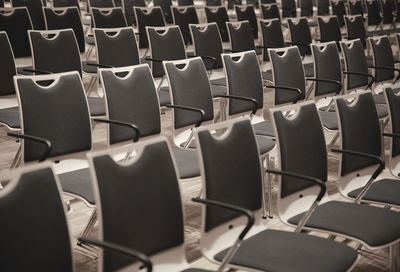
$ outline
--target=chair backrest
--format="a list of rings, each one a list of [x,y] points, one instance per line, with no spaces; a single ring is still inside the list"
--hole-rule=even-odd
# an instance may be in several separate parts
[[[268,49],[268,51],[272,67],[273,81],[275,86],[282,86],[296,88],[300,89],[301,93],[300,96],[297,92],[281,89],[275,89],[274,105],[277,105],[294,102],[296,98],[301,100],[305,98],[305,86],[306,86],[304,70],[301,58],[300,53],[297,47],[293,46],[285,48],[277,49]]]
[[[77,8],[80,13],[80,8],[79,1],[77,0],[53,0],[52,3],[54,8],[62,8],[73,7],[77,7]]]
[[[168,81],[171,95],[171,100],[173,104],[197,108],[203,110],[205,113],[204,121],[208,121],[213,120],[214,117],[213,102],[210,83],[208,79],[207,73],[202,60],[199,56],[194,58],[174,61],[164,61],[163,64]],[[199,119],[199,113],[195,112],[183,111],[178,109],[174,109],[173,119],[175,129],[183,128],[197,123]]]
[[[340,26],[338,18],[335,16],[330,16],[328,17],[318,17],[318,27],[320,35],[320,38],[321,42],[325,42],[334,41],[338,42],[342,39]]]
[[[220,6],[222,5],[222,1],[220,0],[206,0],[206,5],[207,7],[214,6]]]
[[[327,79],[342,82],[342,75],[341,62],[337,45],[335,42],[326,42],[328,43],[312,44],[311,47],[312,52],[314,67],[314,72],[315,78]],[[323,96],[323,97],[335,95],[338,91],[339,87],[335,84],[325,82],[321,82],[317,81],[314,85],[314,96],[318,98]]]
[[[393,54],[390,42],[388,36],[376,36],[368,38],[368,40],[372,48],[373,56],[373,66],[387,67],[394,68]],[[375,82],[377,83],[382,82],[388,80],[393,80],[395,75],[394,70],[384,69],[373,69],[374,71]]]
[[[115,6],[113,0],[88,0],[88,4],[89,10],[92,8],[111,8]]]
[[[31,53],[27,31],[33,29],[32,24],[28,10],[26,7],[18,7],[16,8],[8,8],[0,9],[0,31],[5,31],[9,38],[14,54],[15,58],[23,57],[27,57],[31,56]]]
[[[82,75],[82,67],[79,50],[73,29],[65,29],[62,30],[36,31],[32,30],[28,32],[31,45],[33,64],[34,69],[55,73],[71,71],[77,71]]]
[[[345,25],[344,18],[345,15],[347,15],[345,4],[345,1],[341,0],[331,0],[332,11],[332,15],[336,16],[338,19],[341,27]]]
[[[78,42],[79,50],[81,53],[85,52],[85,48],[84,33],[82,24],[79,10],[75,7],[68,7],[64,8],[43,8],[43,10],[45,17],[46,30],[68,29],[69,28],[73,29],[77,42]]]
[[[118,67],[135,65],[140,64],[139,52],[135,36],[134,29],[131,27],[124,28],[102,29],[93,29],[95,39],[97,58],[98,63],[114,67]]]
[[[186,54],[184,42],[179,26],[172,26],[168,27],[146,27],[147,34],[149,39],[150,51],[151,58],[161,60],[175,60],[186,59]],[[151,61],[151,66],[153,77],[161,77],[164,75],[164,71],[162,63],[155,61]]]
[[[113,156],[119,152],[127,152],[126,148],[114,149],[88,155],[96,202],[98,206],[99,224],[99,238],[128,248],[134,248],[149,255],[153,255],[169,249],[175,249],[175,255],[167,261],[175,262],[184,256],[184,222],[182,202],[178,182],[178,177],[170,149],[165,138],[159,138],[138,143],[129,148],[136,153],[130,160],[122,163],[114,160]],[[102,252],[103,261],[99,263],[100,271],[116,271],[132,263],[130,259],[106,252]]]
[[[36,136],[49,140],[52,144],[52,148],[48,157],[53,157],[83,151],[87,151],[91,149],[91,125],[89,111],[84,89],[79,72],[70,72],[57,74],[34,76],[20,76],[14,77],[14,80],[20,104],[20,113],[22,133]],[[23,143],[23,154],[25,162],[34,161],[41,157],[43,152],[43,146],[36,143],[25,141]]]
[[[228,1],[227,6],[228,10],[232,10],[233,9],[235,5],[242,5],[243,3],[243,1],[241,0],[228,0],[227,3]]]
[[[312,17],[313,15],[313,0],[299,0],[300,12],[300,16],[303,17]]]
[[[1,61],[0,68],[0,96],[6,95],[15,94],[15,90],[14,86],[13,77],[17,73],[16,66],[13,53],[10,42],[8,38],[7,33],[3,31],[0,31],[0,57]]]
[[[5,234],[0,245],[0,250],[2,257],[0,268],[3,271],[53,271],[70,272],[74,271],[73,257],[67,220],[64,207],[60,193],[60,185],[49,164],[45,164],[22,168],[7,174],[11,180],[5,189],[0,191],[0,215],[4,218],[8,218],[0,226],[1,232]],[[20,261],[23,254],[24,260]]]
[[[92,17],[93,19],[93,23],[95,28],[113,28],[126,27],[128,26],[124,15],[121,7],[116,7],[114,8],[91,8]]]
[[[396,14],[397,5],[394,3],[398,0],[382,0],[380,3],[382,11],[382,14],[383,24],[392,24],[394,21],[394,14]]]
[[[350,0],[349,3],[349,14],[352,15],[359,15],[363,16],[364,14],[363,6],[361,0]]]
[[[263,108],[264,101],[263,92],[264,94],[262,76],[257,56],[255,51],[249,51],[245,52],[228,54],[222,54],[222,56],[227,83],[228,94],[233,95],[251,98],[255,99],[257,101],[259,110]],[[231,100],[228,103],[228,115],[231,116],[233,115],[251,111],[253,109],[253,105],[247,101]]]
[[[320,16],[325,16],[330,14],[329,5],[329,0],[317,0],[317,15]]]
[[[237,20],[238,22],[243,21],[248,21],[254,39],[258,39],[258,27],[257,20],[255,12],[254,7],[253,5],[235,5],[235,9]]]
[[[42,10],[43,4],[42,0],[11,0],[11,3],[13,7],[27,7],[32,23],[34,29],[37,30],[43,30],[45,29],[45,25],[43,12]]]
[[[381,11],[381,7],[380,4],[378,0],[366,0],[365,3],[367,8],[367,12],[368,16],[367,17],[367,21],[369,26],[379,25],[382,21]]]
[[[108,69],[100,69],[99,73],[101,81],[105,94],[107,109],[107,115],[109,119],[122,121],[134,124],[140,128],[141,137],[156,135],[161,132],[161,122],[158,98],[150,69],[146,63],[141,65]],[[130,140],[135,136],[131,130],[120,126],[114,126],[110,125],[108,128],[108,140],[109,144],[113,144]]]
[[[122,0],[122,6],[123,12],[125,16],[128,26],[136,25],[136,18],[134,12],[134,7],[146,7],[146,3],[145,0]]]
[[[296,7],[297,9],[296,1],[294,0],[282,0],[282,16],[283,18],[292,17],[297,17],[297,12]]]
[[[252,32],[252,29],[248,21],[241,21],[239,22],[228,22],[226,23],[227,25],[230,43],[232,52],[237,52],[254,50],[255,48],[254,40]]]
[[[263,61],[268,61],[269,59],[267,48],[280,48],[285,47],[285,46],[282,29],[281,25],[281,21],[278,19],[273,19],[269,20],[260,20],[260,27],[262,36],[263,54]]]
[[[148,43],[148,39],[146,30],[146,26],[161,27],[166,25],[164,19],[163,13],[160,7],[145,8],[135,7],[134,6],[134,11],[137,22],[137,26],[139,33],[139,48],[148,48],[149,44]]]
[[[358,38],[357,40],[345,41],[340,42],[342,50],[344,56],[345,70],[349,72],[368,73],[368,68],[367,61],[363,47],[361,42]],[[351,90],[356,88],[363,87],[368,85],[368,76],[353,75],[349,74],[346,77],[346,90]]]
[[[177,7],[171,6],[172,13],[174,25],[176,25],[180,27],[185,43],[185,44],[189,43],[193,42],[192,41],[189,28],[189,24],[198,24],[199,22],[198,15],[197,17],[196,7],[194,6]]]
[[[382,138],[379,119],[372,94],[369,92],[361,92],[335,98],[336,109],[337,111],[341,143],[341,149],[355,151],[377,156],[381,157],[381,142]],[[376,161],[367,158],[363,158],[348,154],[341,154],[341,158],[339,166],[341,177],[346,175],[372,165],[376,165]]]
[[[192,0],[178,0],[178,6],[194,6],[194,1]]]
[[[261,4],[261,8],[262,18],[265,19],[274,19],[276,18],[280,20],[280,14],[279,9],[277,5],[278,4],[263,4],[262,6]]]
[[[207,24],[189,25],[194,47],[194,54],[197,56],[210,56],[216,59],[216,62],[214,66],[217,69],[222,68],[222,64],[221,55],[223,52],[223,47],[220,34],[217,23],[209,23]]]
[[[173,22],[171,11],[172,1],[170,0],[154,0],[153,2],[154,6],[158,6],[162,9],[165,20],[168,24],[172,24]]]
[[[250,210],[256,212],[260,210],[262,206],[262,173],[258,150],[252,126],[249,120],[243,118],[224,122],[217,125],[200,128],[195,129],[195,137],[198,143],[198,150],[200,159],[201,175],[204,193],[204,198],[214,200],[239,206]],[[214,231],[217,227],[224,226],[223,232],[228,233],[233,227],[228,228],[230,222],[240,216],[237,212],[233,212],[217,208],[204,206],[203,210],[202,235]],[[214,136],[212,131],[216,129],[226,131],[220,136]]]
[[[399,93],[394,91],[393,89],[388,87],[389,88],[385,88],[384,92],[389,108],[389,115],[391,126],[391,133],[396,134],[400,134],[400,100]],[[391,168],[396,171],[393,173],[397,176],[399,172],[400,174],[399,167],[400,143],[400,139],[396,137],[391,139]]]
[[[310,29],[307,18],[303,17],[301,18],[289,18],[287,19],[288,23],[289,31],[290,29],[291,42],[295,44],[298,43],[299,50],[302,56],[311,54],[310,48],[308,45],[312,43],[312,38]]]
[[[215,22],[218,26],[221,37],[223,42],[228,42],[229,40],[228,32],[226,24],[229,20],[229,19],[226,7],[222,6],[217,6],[219,7],[206,7],[204,8],[208,24],[209,23]]]
[[[366,48],[366,40],[367,36],[366,31],[364,24],[364,20],[362,16],[361,15],[358,15],[354,16],[345,16],[345,23],[347,31],[347,39],[349,40],[360,39],[364,48]]]

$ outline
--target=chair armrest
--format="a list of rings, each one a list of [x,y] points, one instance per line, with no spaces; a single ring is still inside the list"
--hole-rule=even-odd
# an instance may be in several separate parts
[[[269,173],[277,175],[292,177],[301,179],[309,182],[319,186],[320,187],[320,191],[316,199],[308,210],[303,217],[297,226],[295,231],[297,232],[301,232],[303,228],[318,205],[318,204],[322,199],[326,192],[326,184],[322,181],[319,179],[312,177],[297,174],[292,172],[266,169],[266,172]]]
[[[140,261],[146,268],[147,272],[151,272],[152,270],[152,264],[149,258],[149,257],[142,253],[132,249],[111,243],[109,242],[96,240],[91,238],[84,237],[80,237],[79,236],[78,241],[84,244],[90,244],[104,249],[108,251],[112,252],[129,257],[129,258]]]
[[[382,133],[382,136],[394,138],[400,138],[400,134],[385,133]]]
[[[306,48],[310,47],[310,44],[303,43],[299,42],[284,42],[291,45],[301,46],[306,47],[308,47]]]
[[[379,71],[379,69],[382,70],[391,70],[397,72],[398,72],[398,74],[394,82],[393,83],[397,82],[399,80],[400,76],[400,69],[394,68],[394,67],[378,66],[368,66],[368,68],[378,69]]]
[[[362,76],[367,76],[371,78],[371,80],[367,86],[366,89],[372,88],[371,87],[372,85],[375,81],[375,77],[372,75],[368,73],[353,72],[349,71],[342,71],[343,74],[357,75]]]
[[[199,57],[203,58],[201,59],[206,59],[212,61],[213,65],[212,64],[212,69],[215,69],[215,67],[217,63],[217,59],[213,57],[209,56],[205,56],[201,55]]]
[[[197,123],[196,123],[195,127],[199,127],[203,122],[205,118],[205,114],[204,110],[192,107],[177,105],[168,104],[164,105],[168,108],[171,108],[183,110],[195,112],[199,113],[201,116],[201,117]]]
[[[347,154],[357,156],[359,157],[371,159],[378,163],[379,165],[378,167],[372,175],[369,180],[360,193],[355,199],[355,202],[359,202],[369,189],[371,187],[372,183],[380,174],[385,168],[385,163],[383,159],[381,157],[361,152],[349,150],[337,149],[331,149],[332,152],[336,153]]]
[[[236,100],[247,101],[253,103],[254,106],[252,111],[250,115],[250,118],[252,118],[256,113],[258,109],[259,105],[257,101],[255,99],[247,97],[240,96],[234,95],[219,95],[214,97],[218,97],[225,98]]]
[[[52,74],[52,72],[47,71],[43,70],[31,69],[27,68],[23,68],[22,71],[31,73],[46,74]]]
[[[87,65],[91,66],[95,66],[101,68],[114,68],[113,66],[99,63],[90,62],[86,62]]]
[[[164,60],[154,58],[147,57],[144,59],[150,61],[161,62],[161,64]]]
[[[318,78],[314,78],[306,77],[307,82],[308,81],[323,82],[330,83],[338,85],[338,91],[337,89],[336,94],[339,94],[341,92],[342,88],[342,83],[338,81],[334,80]]]
[[[37,142],[42,144],[45,145],[46,149],[42,156],[39,160],[39,162],[41,162],[45,161],[49,154],[50,154],[52,146],[50,141],[46,139],[30,135],[26,134],[21,134],[9,132],[10,133],[7,133],[8,136],[20,139],[29,140],[27,141]]]
[[[137,142],[139,140],[140,136],[140,129],[135,125],[131,123],[119,121],[118,120],[106,119],[94,118],[93,121],[101,123],[105,123],[110,124],[117,125],[125,127],[130,128],[134,131],[135,135],[133,138],[133,142]]]
[[[205,205],[217,207],[237,212],[247,217],[247,222],[246,226],[242,231],[237,239],[231,247],[227,253],[222,261],[220,266],[217,271],[223,271],[224,268],[229,262],[239,248],[241,243],[246,235],[253,225],[255,220],[252,211],[235,205],[229,204],[214,200],[196,198],[192,198],[192,202],[200,203]]]
[[[276,90],[282,89],[290,91],[297,92],[298,94],[298,95],[294,102],[293,103],[293,104],[297,103],[297,102],[300,98],[301,92],[302,91],[298,88],[283,86],[271,85],[267,85],[263,87],[268,88],[272,88]]]

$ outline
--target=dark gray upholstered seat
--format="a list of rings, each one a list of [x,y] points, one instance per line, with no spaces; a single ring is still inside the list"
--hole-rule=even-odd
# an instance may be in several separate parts
[[[393,179],[382,179],[374,182],[363,197],[362,199],[379,202],[392,204],[400,206],[400,201],[399,197],[400,193],[400,181]],[[358,196],[362,191],[363,187],[362,187],[348,193],[348,196],[354,198]]]
[[[89,61],[82,61],[82,68],[83,72],[90,74],[96,74],[98,69],[98,67],[97,66],[89,65],[86,63]]]
[[[287,19],[290,32],[291,40],[292,44],[294,45],[299,44],[298,46],[300,53],[302,56],[311,54],[310,46],[309,46],[312,42],[312,38],[310,29],[308,21],[306,18],[299,18],[294,20],[291,18]]]
[[[207,20],[208,24],[209,23],[215,22],[218,26],[222,41],[224,42],[228,42],[229,38],[226,24],[229,20],[228,14],[227,10],[225,6],[217,6],[215,7],[205,7],[205,13]]]
[[[278,230],[266,230],[255,235],[244,241],[230,262],[231,263],[263,271],[300,272],[318,272],[322,271],[326,272],[333,271],[345,271],[354,263],[357,258],[356,252],[343,244],[338,243],[321,238],[305,234],[286,232]],[[221,261],[227,250],[224,250],[215,256],[216,260]]]
[[[94,47],[95,43],[94,36],[90,35],[91,36],[85,36],[85,43],[89,45],[93,45]]]
[[[268,70],[264,72],[262,72],[262,78],[265,80],[272,81],[273,79],[272,70]]]
[[[93,206],[95,204],[94,195],[91,182],[90,174],[88,168],[81,169],[61,174],[58,175],[63,191],[76,195],[84,199]]]
[[[338,128],[338,123],[337,119],[336,112],[329,111],[327,112],[323,111],[319,111],[319,113],[323,126],[330,130],[337,130]]]
[[[158,93],[159,101],[160,106],[165,106],[167,104],[171,103],[171,100],[169,91],[169,87],[168,86],[166,87],[161,87],[159,91],[156,93]]]
[[[220,85],[222,86],[226,86],[226,79],[224,76],[223,78],[213,79],[210,80],[210,84],[212,85],[216,85],[216,86]]]
[[[370,246],[382,246],[396,240],[400,239],[400,217],[398,213],[393,211],[376,207],[344,202],[334,201],[330,201],[326,203],[318,206],[306,224],[306,227],[314,228],[345,235],[359,239],[365,242]],[[304,214],[303,213],[289,219],[288,222],[294,224],[298,224]]]
[[[104,98],[98,97],[89,97],[87,98],[88,102],[90,111],[90,115],[93,116],[102,116],[106,114],[106,112]]]
[[[198,158],[197,152],[194,150],[184,150],[180,148],[172,148],[172,152],[175,159],[178,170],[179,175],[181,179],[197,177],[200,175],[200,171],[199,167]]]
[[[308,77],[314,77],[314,68],[313,63],[305,63],[307,64],[303,64],[305,76]]]
[[[384,118],[384,117],[388,116],[388,110],[386,104],[375,104],[377,111],[379,119],[380,118]]]
[[[0,122],[5,124],[12,128],[20,128],[20,124],[19,109],[18,107],[10,107],[12,108],[8,108],[0,109]]]
[[[256,134],[256,135],[260,135],[272,137],[275,137],[275,134],[273,124],[271,121],[264,121],[254,124],[253,125],[254,130]]]

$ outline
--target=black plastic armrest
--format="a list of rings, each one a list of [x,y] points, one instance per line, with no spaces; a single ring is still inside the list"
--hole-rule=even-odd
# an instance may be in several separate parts
[[[201,59],[206,59],[212,61],[213,65],[212,64],[212,69],[215,69],[215,67],[217,63],[217,59],[213,57],[209,56],[205,56],[201,55],[199,57],[203,58]],[[196,55],[195,57],[197,57]]]
[[[154,58],[146,57],[145,60],[150,61],[161,62],[162,64],[163,60]]]
[[[126,256],[135,260],[137,260],[141,262],[146,268],[147,272],[151,272],[152,270],[152,264],[149,258],[149,257],[142,253],[132,249],[114,244],[109,242],[96,240],[91,238],[84,237],[80,237],[79,236],[78,241],[84,244],[90,244],[104,249],[105,250]]]
[[[286,42],[287,44],[299,46],[299,45],[302,46],[309,47],[310,45],[311,44],[307,44],[299,42]]]
[[[20,139],[28,140],[29,141],[41,143],[41,144],[45,145],[46,149],[44,152],[42,156],[39,160],[39,162],[41,162],[45,161],[49,154],[50,154],[52,146],[50,141],[46,139],[30,135],[26,134],[22,134],[9,132],[10,133],[7,133],[8,136]]]
[[[368,66],[369,68],[385,70],[390,70],[398,72],[398,74],[394,82],[397,82],[399,80],[400,76],[400,69],[394,68],[394,67],[378,66]]]
[[[91,66],[95,66],[101,68],[113,68],[113,66],[99,63],[90,62],[86,62],[87,65]]]
[[[203,122],[205,118],[205,114],[204,110],[192,107],[178,105],[166,104],[165,106],[168,108],[172,108],[177,109],[190,111],[199,113],[201,116],[201,117],[197,123],[196,123],[195,127],[199,127]]]
[[[133,142],[137,142],[139,140],[140,136],[140,129],[135,125],[131,123],[119,121],[117,120],[108,119],[94,118],[93,120],[96,122],[105,123],[110,124],[117,125],[125,127],[130,128],[134,131],[134,135]]]
[[[258,109],[259,105],[258,103],[255,99],[247,97],[240,96],[234,95],[219,95],[214,97],[217,97],[226,98],[230,99],[246,101],[253,103],[253,109],[250,116],[251,117],[255,115]]]
[[[27,72],[33,73],[44,74],[52,74],[52,72],[47,71],[43,70],[31,69],[27,68],[23,68],[22,71]]]
[[[371,88],[372,85],[375,81],[375,77],[372,75],[368,73],[353,72],[349,71],[344,71],[341,73],[345,74],[356,75],[363,76],[367,76],[371,78],[371,80],[366,88],[367,89]]]
[[[321,180],[317,178],[302,175],[291,172],[285,171],[273,170],[267,169],[266,172],[269,173],[277,175],[292,177],[301,179],[312,183],[319,186],[320,187],[320,191],[316,199],[312,204],[296,227],[296,232],[301,232],[304,226],[307,222],[318,205],[318,204],[322,199],[326,192],[326,184]]]
[[[139,32],[135,32],[134,34],[138,36],[142,36],[140,35],[144,36],[146,34]]]
[[[254,47],[261,49],[266,49],[271,48],[266,46],[261,45],[257,45]]]
[[[282,89],[290,91],[297,92],[298,94],[298,95],[294,102],[293,101],[294,105],[300,98],[301,92],[302,91],[298,88],[284,86],[270,85],[266,85],[265,88],[272,88],[277,90]]]
[[[387,137],[396,138],[400,138],[400,134],[386,133],[382,133],[383,136]]]
[[[94,35],[93,34],[89,34],[86,36],[90,37],[94,37]],[[91,16],[90,12],[89,15],[90,16]],[[88,15],[88,14],[87,13],[87,15]]]
[[[341,92],[342,88],[342,83],[338,81],[334,80],[318,78],[314,78],[306,77],[307,82],[308,81],[323,82],[335,84],[338,86],[338,90],[335,92],[338,94]]]

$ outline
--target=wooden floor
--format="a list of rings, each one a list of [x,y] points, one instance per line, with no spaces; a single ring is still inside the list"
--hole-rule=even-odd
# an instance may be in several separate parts
[[[201,212],[200,207],[191,202],[191,198],[198,195],[200,188],[200,180],[194,180],[180,184],[184,205],[186,223],[185,230],[185,239],[187,247],[187,259],[192,263],[193,267],[197,267],[215,269],[215,265],[201,257],[201,253],[199,249],[200,227],[200,219]],[[74,240],[79,236],[85,226],[92,211],[82,201],[74,201],[72,204],[72,209],[68,214],[71,232]],[[356,266],[353,271],[366,271],[371,272],[386,271],[389,264],[389,250],[382,250],[376,253],[384,260],[383,262],[376,258],[370,259],[364,257],[360,257]],[[11,139],[5,136],[6,131],[1,128],[0,135],[0,169],[4,170],[8,168],[18,147],[17,143]],[[97,263],[97,259],[82,254],[77,246],[75,246],[74,253],[77,271],[96,271]],[[342,199],[339,195],[334,185],[336,177],[337,161],[335,158],[329,158],[329,172],[328,191],[333,199]],[[94,149],[98,150],[106,147],[106,126],[102,124],[95,127],[94,132]],[[274,218],[266,220],[265,223],[268,228],[292,230],[292,229],[282,224],[274,212]],[[167,130],[170,128],[171,120],[170,113],[166,112],[162,117],[163,121],[163,128]],[[273,190],[273,201],[276,202],[276,184]],[[266,101],[271,101],[271,97],[267,95]],[[96,236],[96,231],[90,235]],[[328,140],[333,136],[327,135]],[[383,175],[389,176],[388,172]]]

